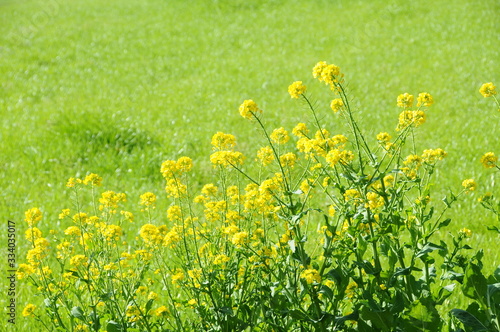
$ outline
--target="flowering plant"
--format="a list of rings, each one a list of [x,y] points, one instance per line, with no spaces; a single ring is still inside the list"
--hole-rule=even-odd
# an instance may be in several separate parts
[[[356,120],[340,67],[320,61],[313,69],[313,77],[325,84],[334,95],[330,107],[346,133],[331,133],[307,95],[306,86],[299,80],[288,88],[291,98],[302,100],[308,109],[312,124],[298,123],[290,132],[282,127],[269,131],[264,122],[265,114],[253,100],[244,100],[239,109],[240,115],[261,129],[266,140],[258,149],[254,162],[238,150],[236,136],[218,131],[211,139],[213,151],[209,157],[217,177],[198,190],[190,183],[193,164],[189,156],[163,162],[160,169],[166,183],[165,191],[171,202],[165,216],[155,211],[156,195],[149,192],[140,196],[142,215],[137,238],[126,242],[127,222],[135,220],[132,213],[121,209],[127,196],[110,191],[97,192],[103,179],[93,173],[82,179],[70,179],[66,185],[72,189],[74,206],[61,212],[61,223],[68,223],[62,235],[54,232],[46,237],[37,226],[43,218],[37,207],[26,212],[26,237],[33,247],[27,254],[27,262],[19,267],[18,278],[30,280],[43,300],[43,311],[28,303],[23,314],[39,321],[47,330],[92,331],[432,331],[462,324],[468,328],[476,312],[489,316],[480,323],[487,328],[499,327],[495,304],[483,300],[483,279],[479,276],[481,252],[469,258],[464,254],[471,231],[465,228],[452,235],[452,243],[437,239],[435,235],[450,223],[445,213],[460,196],[476,189],[474,179],[464,180],[462,189],[434,203],[432,189],[436,167],[448,154],[441,148],[419,149],[414,134],[425,122],[434,98],[427,92],[419,93],[417,100],[408,92],[397,97],[397,105],[402,109],[393,134],[382,132],[372,139],[367,138]],[[454,310],[451,316],[442,315],[442,306],[459,286],[480,305],[479,309]],[[483,163],[496,166],[496,160],[490,156]]]

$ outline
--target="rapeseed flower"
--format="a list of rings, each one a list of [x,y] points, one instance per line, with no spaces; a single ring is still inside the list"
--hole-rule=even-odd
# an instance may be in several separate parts
[[[480,88],[479,91],[484,98],[490,97],[498,93],[496,91],[496,86],[491,82],[488,83],[484,83]]]
[[[268,146],[267,146],[259,149],[257,153],[257,157],[260,161],[263,166],[266,166],[272,163],[272,162],[275,158],[272,148]]]
[[[252,116],[257,116],[257,114],[262,112],[258,107],[256,103],[252,100],[246,100],[240,105],[239,110],[241,116],[247,119],[252,119]]]
[[[414,100],[414,96],[410,94],[406,93],[402,94],[400,94],[397,99],[397,105],[398,107],[407,108],[411,108],[413,105]]]
[[[36,306],[32,304],[27,304],[23,310],[22,313],[23,317],[34,317],[34,312],[36,308]]]
[[[475,179],[467,179],[462,182],[462,186],[464,187],[467,192],[472,191],[474,191],[477,187],[477,183],[473,180]]]
[[[32,227],[38,223],[42,218],[42,213],[39,208],[31,208],[25,212],[25,220],[30,228],[31,227]]]
[[[284,144],[288,142],[290,138],[287,131],[282,127],[276,129],[271,133],[270,137],[273,142],[277,144]]]
[[[433,98],[429,93],[423,92],[424,93],[420,93],[417,99],[417,107],[426,106],[426,107],[430,107],[433,103]]]
[[[288,91],[292,99],[293,98],[298,99],[300,95],[301,95],[306,91],[306,87],[307,86],[303,85],[302,81],[297,81],[293,83],[288,87]]]
[[[489,153],[485,153],[481,158],[480,161],[486,169],[487,168],[493,168],[497,166],[498,161],[498,157],[492,152],[487,152]]]
[[[332,100],[330,106],[333,111],[334,112],[336,113],[341,110],[341,109],[344,105],[342,99],[338,98]]]
[[[316,269],[307,269],[303,271],[300,276],[301,278],[305,279],[308,284],[319,283],[321,283],[321,277],[319,273]]]

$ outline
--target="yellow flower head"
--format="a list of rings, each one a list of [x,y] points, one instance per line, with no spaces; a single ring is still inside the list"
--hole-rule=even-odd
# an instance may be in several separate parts
[[[268,146],[267,146],[259,149],[257,153],[257,157],[260,161],[263,166],[266,166],[272,163],[272,162],[275,158],[272,148]]]
[[[422,157],[422,161],[429,164],[432,164],[436,162],[444,159],[447,155],[447,154],[443,149],[439,148],[437,149],[428,149],[423,151]]]
[[[177,221],[182,219],[182,211],[179,205],[173,205],[169,207],[167,211],[167,218],[171,221]]]
[[[258,107],[256,103],[252,100],[246,100],[240,105],[239,110],[241,116],[247,119],[252,119],[252,116],[257,116],[257,114],[262,112]]]
[[[479,91],[483,97],[490,97],[498,93],[496,91],[496,86],[491,82],[488,83],[484,83],[480,88]]]
[[[341,110],[341,109],[344,104],[342,100],[343,99],[337,98],[332,100],[330,106],[333,111],[334,112],[336,113]]]
[[[283,165],[281,166],[290,167],[294,167],[297,157],[294,153],[290,152],[280,156],[280,163]]]
[[[467,179],[462,182],[462,186],[464,187],[467,192],[472,191],[474,191],[477,187],[477,183],[473,180],[475,179]]]
[[[302,81],[296,81],[288,87],[288,91],[292,99],[293,98],[298,99],[300,95],[301,95],[306,91],[306,87],[307,86],[303,85]]]
[[[169,311],[167,307],[165,306],[161,306],[155,310],[154,314],[159,317],[163,317],[168,315],[169,313]]]
[[[221,150],[231,150],[236,144],[236,139],[234,135],[222,133],[223,132],[218,132],[212,136],[211,143],[212,146],[214,151]]]
[[[487,168],[493,168],[497,166],[498,161],[498,157],[492,152],[487,152],[489,153],[485,153],[481,158],[480,161],[486,169]]]
[[[423,92],[424,93],[420,93],[417,99],[417,107],[424,106],[429,107],[434,103],[433,98],[429,93]]]
[[[402,94],[400,94],[397,99],[397,105],[398,107],[407,108],[411,108],[413,105],[414,100],[414,96],[410,94],[406,93]]]
[[[84,184],[86,185],[90,184],[93,186],[101,186],[102,182],[102,177],[94,173],[90,173],[92,174],[87,175],[83,181]]]
[[[305,269],[301,274],[301,278],[305,279],[308,284],[319,283],[321,283],[321,277],[319,273],[316,269]]]
[[[81,266],[87,266],[88,264],[88,257],[84,255],[75,255],[70,259],[70,263],[71,265],[76,267]]]
[[[210,157],[210,159],[211,163],[215,166],[220,165],[225,167],[242,165],[245,159],[245,157],[241,152],[235,151],[217,151],[213,153],[212,153]]]
[[[377,133],[376,139],[380,142],[387,142],[391,140],[391,135],[386,132],[382,132],[378,134]]]
[[[39,208],[31,208],[25,212],[25,220],[30,227],[32,227],[42,219],[42,213]]]
[[[155,194],[150,192],[147,192],[141,195],[140,196],[140,204],[146,206],[146,207],[151,206],[155,204],[157,198]]]
[[[34,317],[34,312],[36,308],[36,306],[32,304],[27,304],[23,310],[22,313],[23,317]]]
[[[33,228],[28,228],[25,233],[25,237],[28,241],[33,242],[42,237],[42,232],[36,227],[31,227]]]
[[[459,234],[460,234],[466,237],[470,237],[472,236],[472,232],[471,230],[466,228],[463,228],[459,230]]]
[[[292,134],[298,137],[304,137],[309,133],[309,129],[307,127],[304,123],[299,123],[293,128],[292,133]]]
[[[271,134],[270,136],[271,140],[277,144],[284,144],[288,142],[290,138],[287,131],[282,127],[275,129]]]
[[[181,173],[189,172],[191,170],[193,166],[192,159],[188,157],[184,156],[182,157],[181,157],[177,160],[176,165],[177,170]]]

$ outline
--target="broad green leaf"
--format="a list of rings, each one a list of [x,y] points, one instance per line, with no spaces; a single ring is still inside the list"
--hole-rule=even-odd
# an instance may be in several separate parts
[[[76,306],[71,309],[71,315],[74,317],[83,321],[84,319],[84,314],[83,310],[79,307]]]
[[[472,328],[472,332],[487,331],[488,331],[488,327],[487,329],[475,316],[468,312],[464,310],[458,309],[453,309],[449,312],[454,316],[466,326]]]

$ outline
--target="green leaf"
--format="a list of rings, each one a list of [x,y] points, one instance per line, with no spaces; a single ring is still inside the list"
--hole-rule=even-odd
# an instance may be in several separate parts
[[[464,295],[472,299],[478,300],[482,302],[487,293],[487,281],[484,275],[482,274],[481,269],[477,264],[470,262],[465,271],[464,283],[463,283],[462,287]]]
[[[155,299],[150,299],[146,304],[145,308],[145,312],[147,315],[150,310],[153,304],[154,300]]]
[[[107,332],[122,332],[123,330],[122,326],[118,322],[112,321],[108,321],[106,329]]]
[[[431,301],[422,301],[418,300],[412,303],[410,310],[405,316],[405,322],[406,330],[415,331],[438,331],[441,323],[440,316],[435,307]]]
[[[79,307],[76,306],[71,309],[71,315],[76,318],[81,320],[84,321],[84,314],[83,310]]]
[[[365,321],[370,321],[372,324],[372,326],[377,328],[384,332],[386,331],[390,331],[393,324],[393,316],[391,312],[387,311],[378,311],[372,310],[367,307],[363,307],[360,313],[360,318]]]
[[[488,327],[487,329],[475,316],[468,312],[464,310],[458,309],[453,309],[449,312],[458,319],[465,326],[472,328],[472,332],[487,331],[488,331]]]
[[[416,254],[416,257],[419,258],[425,255],[430,252],[434,251],[435,250],[445,250],[447,249],[443,247],[429,242],[430,243],[425,244],[423,248]]]

